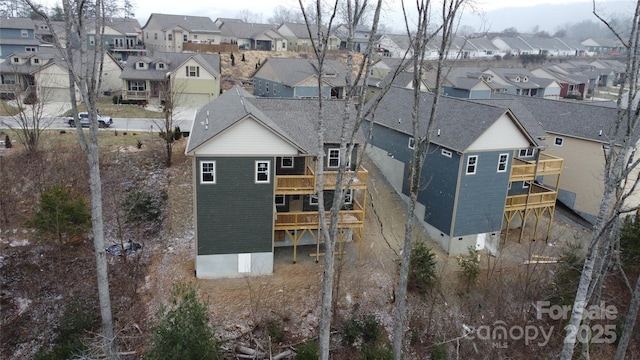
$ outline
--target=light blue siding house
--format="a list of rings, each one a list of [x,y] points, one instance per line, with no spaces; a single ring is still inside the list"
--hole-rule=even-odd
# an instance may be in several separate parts
[[[10,54],[18,52],[37,52],[41,43],[35,38],[35,26],[33,20],[29,18],[2,18],[0,21],[0,59],[3,60],[7,58]]]
[[[512,111],[505,107],[487,105],[461,99],[442,97],[430,138],[423,168],[418,196],[417,215],[432,238],[440,243],[446,252],[453,255],[467,252],[468,246],[495,252],[499,248],[501,231],[505,229],[504,238],[508,237],[508,229],[514,219],[519,219],[521,224],[535,208],[537,217],[545,213],[553,216],[557,188],[545,187],[535,179],[546,176],[557,178],[562,168],[562,159],[540,155],[543,146],[537,135],[543,135],[542,130],[519,120]],[[392,88],[377,107],[368,154],[382,171],[396,190],[407,200],[409,195],[408,175],[414,146],[422,146],[413,138],[412,111],[412,89]],[[421,93],[420,128],[425,130],[433,98],[431,93]],[[545,160],[545,168],[540,166]]]
[[[318,98],[318,68],[316,60],[297,58],[268,58],[258,69],[254,76],[254,86],[253,95],[262,97],[285,98]],[[326,98],[340,99],[344,98],[346,69],[338,60],[325,60],[323,77],[322,96]]]

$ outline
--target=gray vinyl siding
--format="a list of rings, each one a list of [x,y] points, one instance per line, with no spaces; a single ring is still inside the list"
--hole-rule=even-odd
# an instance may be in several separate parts
[[[267,252],[272,252],[274,193],[274,158],[262,157],[258,158],[198,157],[196,161],[196,194],[198,246],[197,255]],[[200,184],[201,172],[200,161],[216,161],[216,184]],[[270,161],[270,182],[263,184],[255,184],[255,160],[265,160]]]
[[[418,202],[425,205],[425,221],[444,233],[449,235],[453,216],[453,211],[460,159],[460,155],[453,150],[451,158],[443,155],[439,146],[431,144],[425,162],[421,176],[421,189],[418,196]]]
[[[406,134],[397,131],[374,123],[372,131],[372,136],[370,141],[371,145],[387,151],[387,155],[404,163],[406,169],[411,160],[413,150],[408,147],[408,143],[410,136]],[[405,195],[409,195],[408,183],[406,174],[404,174],[403,179],[402,193]],[[367,123],[364,129],[368,129],[369,123]]]
[[[499,231],[501,226],[513,155],[513,151],[496,151],[494,152],[487,152],[464,154],[455,225],[453,236],[462,236],[466,235]],[[471,155],[478,155],[476,173],[472,175],[466,175],[467,158]],[[505,172],[497,172],[498,158],[501,153],[509,153],[509,163]]]
[[[276,167],[278,175],[304,175],[305,169],[305,157],[293,157],[293,168],[281,168],[281,157],[276,157]]]
[[[266,97],[289,98],[294,98],[294,92],[293,88],[284,85],[280,83],[258,77],[254,77],[254,88],[253,95],[257,96]],[[275,95],[273,91],[274,85],[277,85],[277,90]],[[266,90],[268,85],[268,92]]]

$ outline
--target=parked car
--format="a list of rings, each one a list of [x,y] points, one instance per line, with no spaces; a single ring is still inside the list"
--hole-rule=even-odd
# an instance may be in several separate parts
[[[100,128],[107,128],[114,122],[110,116],[103,116],[98,113],[98,123]],[[89,116],[88,112],[79,112],[78,115],[82,127],[89,127]],[[73,116],[68,116],[64,118],[64,121],[68,123],[70,127],[75,127],[75,120]]]

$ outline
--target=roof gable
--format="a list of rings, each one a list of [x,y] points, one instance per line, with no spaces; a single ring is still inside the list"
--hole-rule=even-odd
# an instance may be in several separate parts
[[[531,147],[531,143],[520,127],[516,123],[512,115],[506,113],[501,116],[490,126],[468,147],[467,151],[505,150]]]

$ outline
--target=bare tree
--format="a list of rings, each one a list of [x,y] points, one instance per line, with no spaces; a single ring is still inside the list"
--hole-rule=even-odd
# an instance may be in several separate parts
[[[354,150],[366,113],[356,99],[364,99],[367,86],[372,49],[382,4],[381,0],[377,1],[373,24],[370,30],[370,39],[362,62],[354,65],[354,52],[350,50],[347,55],[347,64],[344,111],[341,126],[340,163],[328,220],[325,212],[324,197],[324,137],[326,126],[323,111],[324,102],[323,93],[323,77],[325,62],[328,52],[328,40],[338,13],[338,6],[343,1],[336,1],[324,7],[321,0],[316,1],[314,8],[306,6],[299,0],[299,4],[310,36],[313,40],[313,47],[316,60],[316,73],[318,80],[318,120],[316,129],[318,133],[318,149],[316,167],[318,194],[320,232],[325,244],[324,269],[322,284],[321,307],[319,338],[319,358],[325,360],[330,357],[330,345],[335,266],[335,249],[338,237],[339,225],[339,214],[345,195],[358,171],[351,177],[346,177],[347,166]],[[349,33],[347,40],[351,49],[356,27],[360,24],[364,10],[368,7],[367,1],[349,0],[346,3]],[[359,168],[359,161],[355,169]]]
[[[61,107],[54,109],[51,100],[51,88],[46,86],[49,79],[41,78],[37,84],[34,76],[19,69],[14,65],[14,70],[12,75],[14,80],[12,96],[19,112],[12,116],[13,122],[2,121],[2,124],[15,132],[20,142],[25,145],[27,153],[32,154],[36,153],[39,148],[40,137],[44,129],[48,127],[55,120],[54,116],[58,115],[62,111]],[[3,106],[8,106],[7,102],[2,102]]]
[[[163,111],[164,118],[160,125],[157,121],[155,125],[159,128],[161,136],[165,145],[165,163],[166,167],[170,167],[172,163],[172,153],[174,138],[174,117],[176,114],[177,107],[180,103],[186,84],[185,82],[172,81],[169,73],[167,75],[163,80],[159,81],[159,88],[161,95],[162,113]]]
[[[593,294],[599,294],[602,287],[602,279],[609,265],[610,253],[617,236],[620,215],[639,209],[637,204],[629,204],[627,200],[633,191],[637,191],[639,178],[636,172],[640,159],[630,162],[629,160],[639,139],[638,119],[640,121],[638,83],[640,72],[640,1],[637,1],[628,38],[624,39],[613,26],[598,15],[593,1],[594,13],[618,38],[623,44],[626,50],[626,70],[623,83],[620,87],[617,103],[617,117],[613,119],[609,137],[610,153],[606,158],[603,177],[604,189],[599,211],[594,225],[587,253],[573,305],[571,316],[567,325],[561,359],[568,360],[572,358],[579,330],[583,321],[584,310],[593,299]],[[631,305],[615,358],[623,360],[638,311],[640,288],[640,277],[636,288],[632,293]]]
[[[462,12],[462,8],[467,0],[445,0],[436,6],[441,6],[441,22],[434,32],[430,33],[431,24],[430,13],[435,5],[429,0],[422,0],[417,2],[417,20],[415,29],[410,28],[407,12],[403,1],[403,10],[405,17],[406,31],[411,40],[414,55],[412,61],[414,78],[412,120],[415,143],[409,173],[409,215],[405,224],[405,234],[400,269],[393,339],[394,351],[394,358],[398,360],[402,358],[402,351],[404,339],[404,328],[406,309],[407,286],[414,225],[414,216],[418,197],[418,193],[421,188],[421,174],[423,165],[427,155],[432,127],[435,120],[440,98],[445,61]],[[435,86],[432,90],[434,94],[428,119],[426,121],[426,128],[421,128],[420,116],[421,88],[420,84],[424,73],[424,60],[427,45],[437,34],[441,35],[438,38],[439,55],[436,67],[436,81]]]
[[[273,15],[267,20],[270,25],[278,26],[284,23],[297,23],[303,21],[302,16],[300,13],[293,10],[282,5],[274,7]]]
[[[236,16],[241,20],[248,23],[258,23],[260,22],[262,18],[262,14],[254,13],[247,9],[242,9],[244,10],[240,10]]]
[[[65,32],[69,47],[63,48],[57,35],[54,31],[54,38],[56,46],[64,52],[69,74],[69,87],[72,112],[76,120],[76,127],[80,145],[86,155],[89,169],[89,182],[91,197],[91,209],[94,250],[96,259],[97,277],[97,282],[102,328],[102,348],[106,357],[110,359],[117,357],[114,340],[114,334],[109,289],[106,255],[104,243],[104,225],[102,209],[102,195],[98,139],[98,97],[102,79],[104,54],[103,46],[95,46],[93,50],[89,51],[86,43],[87,25],[84,20],[91,15],[87,11],[94,12],[95,18],[93,25],[95,32],[95,39],[97,44],[103,44],[105,9],[105,4],[100,0],[94,2],[78,0],[63,0],[62,5],[65,17]],[[90,123],[88,140],[82,128],[78,116],[76,88],[87,109]],[[25,0],[32,9],[44,18],[49,28],[53,27],[47,14],[40,10],[39,5],[30,0]]]

